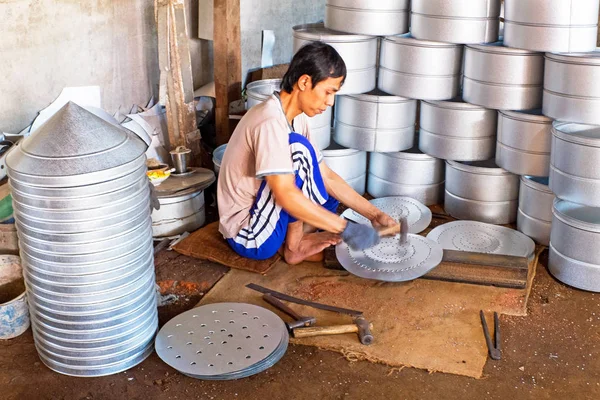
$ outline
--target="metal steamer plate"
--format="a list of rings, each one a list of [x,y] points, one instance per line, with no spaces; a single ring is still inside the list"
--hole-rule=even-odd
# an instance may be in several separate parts
[[[442,261],[443,251],[441,246],[429,239],[415,234],[408,234],[408,242],[402,246],[399,242],[399,236],[382,239],[379,244],[371,248],[360,251],[351,250],[344,242],[336,246],[336,255],[339,262],[346,270],[355,275],[363,278],[394,282],[413,280],[425,274],[438,265]]]
[[[156,338],[155,347],[160,358],[169,365],[186,375],[201,379],[217,380],[236,379],[252,375],[271,367],[286,353],[289,337],[284,323],[276,314],[262,307],[243,303],[216,303],[195,308],[179,315],[163,326]]]
[[[535,244],[532,239],[521,233],[515,230],[501,226],[472,221],[454,221],[439,226],[433,229],[426,237],[440,244],[444,249],[484,253],[488,253],[526,257],[532,257],[535,251]]]
[[[409,226],[408,233],[417,233],[421,232],[427,228],[431,222],[432,218],[432,212],[428,207],[413,198],[401,196],[394,196],[390,197],[386,197],[370,200],[371,203],[397,221],[402,217],[406,217]],[[342,216],[358,223],[369,223],[370,221],[352,209],[347,209],[342,214]]]

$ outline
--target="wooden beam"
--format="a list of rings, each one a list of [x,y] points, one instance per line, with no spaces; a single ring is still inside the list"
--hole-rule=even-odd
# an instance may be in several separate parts
[[[216,137],[218,145],[227,143],[230,136],[229,113],[229,103],[241,99],[241,55],[240,22],[240,0],[214,0],[214,76],[216,96],[216,108],[215,112],[216,122]]]

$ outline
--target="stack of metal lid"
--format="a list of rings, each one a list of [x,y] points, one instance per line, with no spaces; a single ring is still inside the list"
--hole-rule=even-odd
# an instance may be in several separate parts
[[[255,305],[242,303],[217,303],[200,306],[181,314],[166,323],[157,336],[155,345],[157,353],[162,360],[180,372],[194,378],[209,380],[225,380],[238,379],[259,373],[271,367],[282,358],[287,349],[289,337],[285,324],[276,314],[264,308]]]
[[[152,352],[152,341],[158,325],[157,315],[150,207],[150,196],[144,154],[147,146],[134,134],[104,121],[73,103],[68,103],[8,155],[7,163],[24,275],[35,343],[41,359],[51,369],[68,375],[97,376],[119,372],[138,364]]]

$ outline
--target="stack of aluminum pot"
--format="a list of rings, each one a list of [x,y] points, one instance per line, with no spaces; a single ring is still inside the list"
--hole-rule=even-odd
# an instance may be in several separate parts
[[[64,374],[79,376],[98,376],[116,373],[128,369],[144,360],[153,351],[153,339],[158,325],[152,238],[149,182],[146,173],[145,143],[132,133],[106,122],[73,103],[68,103],[6,156],[6,162],[11,190],[35,344],[41,359],[49,368]]]
[[[501,0],[470,2],[455,0],[412,0],[352,1],[326,0],[326,23],[314,31],[310,40],[322,40],[339,49],[348,66],[351,85],[343,88],[343,94],[353,95],[351,101],[342,96],[337,102],[345,105],[335,113],[336,134],[347,145],[371,152],[368,188],[376,194],[390,193],[417,196],[412,189],[421,186],[431,190],[432,181],[417,168],[410,180],[405,179],[412,171],[402,171],[402,179],[396,179],[392,172],[411,165],[398,149],[409,145],[404,136],[392,139],[393,144],[375,140],[380,132],[370,122],[385,121],[388,126],[407,127],[408,114],[375,107],[373,116],[365,106],[351,111],[347,104],[367,99],[375,81],[371,66],[378,64],[377,88],[397,99],[421,101],[415,117],[420,127],[419,149],[429,157],[447,160],[445,189],[447,211],[457,217],[463,216],[484,222],[503,224],[517,222],[517,228],[551,249],[551,270],[559,279],[578,287],[584,287],[571,277],[583,272],[588,279],[587,289],[600,291],[600,257],[585,260],[561,246],[565,229],[551,228],[549,199],[556,194],[558,204],[582,204],[589,215],[596,215],[595,207],[600,207],[600,83],[600,49],[596,48],[600,0],[505,0],[503,37],[499,37]],[[553,221],[568,222],[582,230],[600,232],[600,220],[589,221],[572,206],[555,206]],[[380,40],[379,64],[365,44],[371,40]],[[500,186],[488,191],[481,176],[495,176]],[[306,33],[306,27],[295,27],[295,39]],[[359,70],[365,83],[356,82]],[[409,181],[411,192],[401,192]],[[410,34],[405,18],[410,13]],[[519,195],[519,175],[524,192]],[[458,193],[473,194],[472,198],[462,197]],[[581,240],[588,240],[592,236],[581,235]],[[485,205],[494,204],[494,213]],[[568,268],[577,272],[561,273]],[[303,43],[296,41],[295,51]]]

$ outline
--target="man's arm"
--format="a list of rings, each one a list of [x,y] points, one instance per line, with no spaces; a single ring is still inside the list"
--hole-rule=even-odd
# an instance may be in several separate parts
[[[332,196],[348,207],[354,210],[372,222],[374,226],[391,226],[397,224],[397,222],[380,210],[358,193],[350,186],[336,173],[328,167],[323,160],[319,165],[326,189],[328,194]]]
[[[290,174],[283,174],[279,175],[271,175],[264,177],[275,198],[277,204],[295,218],[319,229],[338,234],[343,232],[348,222],[344,219],[315,204],[304,195],[296,186],[294,175]]]

